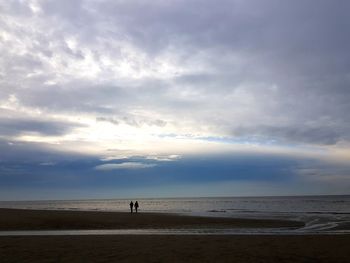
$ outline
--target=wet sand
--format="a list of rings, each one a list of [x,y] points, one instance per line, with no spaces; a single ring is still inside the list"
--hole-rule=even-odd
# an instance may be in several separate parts
[[[334,262],[338,263],[349,262],[350,252],[349,253],[350,235],[340,236],[71,236],[49,237],[0,237],[0,262],[7,262],[168,262],[253,262],[266,262],[275,263],[291,262],[295,263],[304,262],[330,263]]]
[[[151,213],[142,213],[134,214],[118,212],[94,212],[72,211],[25,210],[16,209],[0,209],[0,230],[36,230],[81,229],[132,229],[163,228],[203,228],[207,227],[224,228],[229,228],[248,227],[252,228],[293,227],[301,227],[305,223],[292,221],[274,220],[241,219],[225,218],[183,216],[171,214]]]
[[[244,262],[316,262],[320,263],[343,262],[349,262],[350,235],[342,235],[264,236],[192,236],[122,235],[113,235],[109,236],[32,236],[0,237],[0,262]],[[235,227],[299,227],[304,223],[288,221],[193,217],[163,214],[145,213],[136,214],[107,212],[51,211],[0,209],[0,230],[17,230],[72,229],[99,229],[172,228]]]

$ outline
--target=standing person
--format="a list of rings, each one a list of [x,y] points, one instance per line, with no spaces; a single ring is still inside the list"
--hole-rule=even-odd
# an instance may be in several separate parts
[[[134,207],[135,205],[135,212],[137,213],[138,212],[138,208],[139,206],[138,201],[136,201]]]
[[[132,214],[133,212],[134,202],[133,204],[132,200],[129,205],[130,205],[130,210]]]

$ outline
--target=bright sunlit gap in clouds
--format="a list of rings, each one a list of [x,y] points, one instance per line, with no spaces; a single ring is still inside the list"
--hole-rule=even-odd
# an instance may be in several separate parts
[[[311,2],[247,1],[202,2],[200,6],[194,1],[73,1],[0,1],[0,154],[0,187],[13,189],[13,193],[1,194],[0,198],[9,199],[23,192],[23,198],[35,198],[38,188],[52,189],[61,194],[79,192],[81,197],[93,197],[93,193],[102,192],[111,197],[125,195],[128,180],[135,182],[133,191],[140,190],[140,194],[171,189],[198,189],[196,195],[205,195],[205,187],[211,188],[210,195],[237,195],[234,185],[243,185],[247,195],[263,194],[268,195],[279,194],[285,190],[292,194],[330,194],[349,193],[350,185],[349,64],[349,27],[344,27],[342,23],[348,23],[348,3],[342,2],[338,6],[324,0],[315,5]],[[254,190],[260,183],[262,191]],[[39,198],[50,198],[48,193]],[[47,162],[54,165],[39,165]]]

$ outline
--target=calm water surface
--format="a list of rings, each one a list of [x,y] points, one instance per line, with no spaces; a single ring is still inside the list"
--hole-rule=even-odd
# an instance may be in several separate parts
[[[140,212],[149,212],[172,213],[192,215],[224,217],[255,218],[290,219],[306,222],[306,229],[325,230],[350,223],[350,195],[342,196],[309,196],[287,197],[234,197],[212,198],[170,198],[138,199],[140,206]],[[6,201],[0,202],[0,207],[5,208],[38,209],[51,210],[69,210],[92,211],[128,211],[130,199],[107,199],[103,200],[36,201]]]

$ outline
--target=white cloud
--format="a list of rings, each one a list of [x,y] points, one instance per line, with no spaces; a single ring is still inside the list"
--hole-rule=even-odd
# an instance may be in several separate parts
[[[155,155],[150,156],[146,156],[146,159],[158,161],[162,162],[163,161],[173,161],[177,160],[181,158],[181,155],[177,155],[173,154],[171,155],[163,155],[159,156]]]

